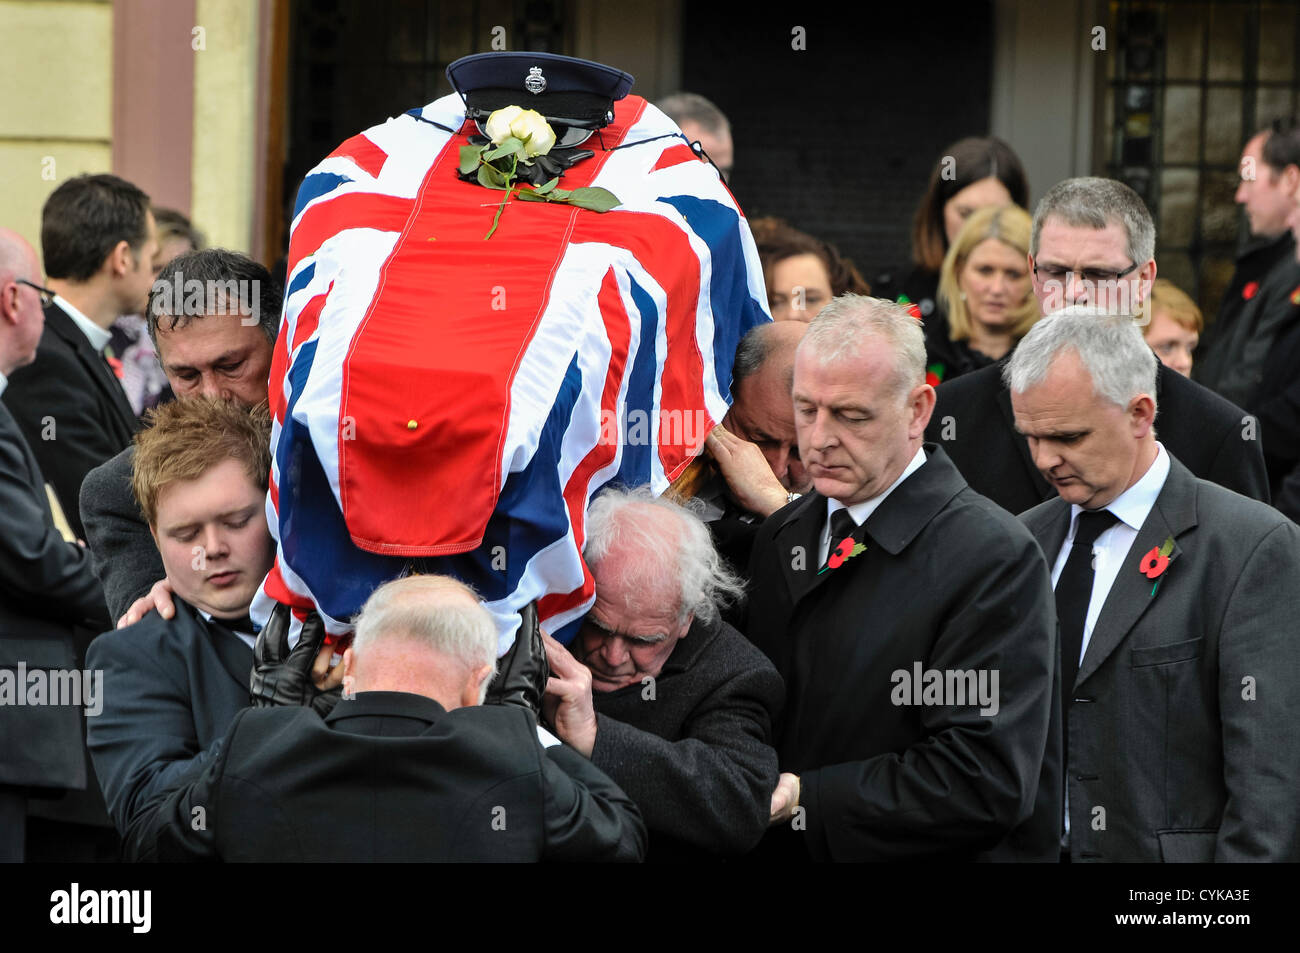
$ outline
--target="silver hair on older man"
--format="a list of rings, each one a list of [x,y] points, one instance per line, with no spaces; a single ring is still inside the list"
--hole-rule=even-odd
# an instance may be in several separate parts
[[[473,670],[482,666],[490,666],[494,673],[497,657],[497,636],[495,624],[472,588],[450,577],[435,575],[417,575],[390,581],[377,588],[366,601],[355,620],[355,633],[351,647],[355,655],[362,655],[377,642],[391,638],[406,638],[415,640]],[[490,673],[480,688],[480,704],[491,680]]]
[[[1053,362],[1065,351],[1074,351],[1091,377],[1096,394],[1125,409],[1136,396],[1146,394],[1156,401],[1157,358],[1145,341],[1133,315],[1115,316],[1100,315],[1088,306],[1072,306],[1040,320],[1021,341],[1003,371],[1003,379],[1012,391],[1022,393],[1044,381]]]
[[[925,341],[921,325],[904,306],[882,299],[853,294],[844,294],[836,297],[824,307],[810,324],[799,346],[799,352],[812,351],[823,366],[856,353],[861,341],[867,336],[878,336],[889,342],[895,357],[896,390],[901,398],[906,396],[913,387],[925,381]]]
[[[679,622],[691,616],[710,627],[720,618],[720,610],[742,598],[744,585],[717,553],[705,523],[689,509],[653,493],[648,485],[631,489],[614,487],[603,490],[590,504],[586,518],[587,540],[583,555],[589,566],[595,567],[615,548],[639,554],[634,564],[639,586],[627,588],[652,593],[663,591],[674,578],[680,587]]]

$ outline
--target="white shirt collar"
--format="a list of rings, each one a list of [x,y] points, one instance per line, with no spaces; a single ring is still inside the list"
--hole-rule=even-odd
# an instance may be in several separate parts
[[[82,312],[61,296],[55,295],[53,300],[59,307],[63,309],[86,336],[95,352],[102,352],[108,345],[111,339],[111,332],[98,326]]]
[[[839,501],[828,498],[827,514],[828,518],[840,509],[846,509],[860,527],[888,496],[909,476],[926,463],[926,456],[923,448],[919,447],[916,453],[900,475],[886,490],[872,498],[847,507]]]
[[[3,393],[7,386],[8,381],[6,376],[0,371],[0,394],[4,394]]]
[[[1157,440],[1157,456],[1142,477],[1104,508],[1113,514],[1126,525],[1135,531],[1140,530],[1154,505],[1165,483],[1170,470],[1170,457]],[[1084,508],[1072,503],[1071,508],[1071,531],[1077,526],[1077,518]]]

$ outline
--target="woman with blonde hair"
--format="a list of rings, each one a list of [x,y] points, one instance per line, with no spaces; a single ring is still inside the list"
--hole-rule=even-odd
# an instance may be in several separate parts
[[[927,328],[927,377],[933,384],[988,365],[1006,356],[1041,316],[1038,302],[1033,293],[1027,259],[1031,228],[1030,215],[1016,205],[982,208],[969,216],[947,251],[940,273],[938,295],[947,316],[946,328],[930,324]]]

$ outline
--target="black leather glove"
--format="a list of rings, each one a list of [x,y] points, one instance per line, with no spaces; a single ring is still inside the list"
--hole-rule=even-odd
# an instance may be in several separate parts
[[[312,679],[312,667],[324,641],[326,631],[320,616],[314,611],[309,614],[303,625],[298,643],[292,650],[287,647],[291,615],[288,605],[277,604],[267,624],[258,635],[254,650],[254,665],[250,679],[250,697],[252,707],[290,706],[309,706],[323,717],[331,710],[341,695],[341,687],[327,692],[318,691]]]
[[[550,673],[543,642],[535,603],[530,603],[521,610],[521,623],[514,642],[504,657],[498,659],[498,670],[489,687],[484,704],[511,704],[526,708],[539,718],[541,702]]]

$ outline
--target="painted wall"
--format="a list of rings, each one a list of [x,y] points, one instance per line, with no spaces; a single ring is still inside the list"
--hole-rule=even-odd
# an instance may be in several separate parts
[[[47,196],[60,182],[83,172],[111,172],[113,45],[113,6],[106,0],[79,2],[23,2],[0,0],[0,35],[6,42],[0,77],[0,222],[24,235],[39,252],[40,210]]]

